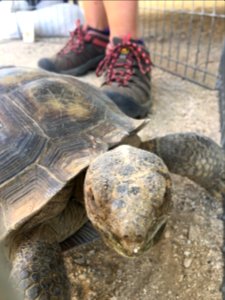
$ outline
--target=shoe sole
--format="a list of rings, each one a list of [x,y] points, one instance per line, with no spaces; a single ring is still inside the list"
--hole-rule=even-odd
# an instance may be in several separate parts
[[[121,99],[120,96],[113,92],[105,91],[103,91],[118,107],[120,110],[128,116],[132,118],[139,119],[145,118],[150,112],[151,110],[151,102],[149,99],[148,103],[147,103],[143,105],[139,105],[130,99],[127,98]]]
[[[90,71],[92,71],[96,69],[99,63],[104,57],[104,55],[101,55],[87,62],[87,63],[75,68],[58,72],[56,73],[65,74],[63,75],[67,75],[78,76],[76,77],[82,76],[86,74]]]

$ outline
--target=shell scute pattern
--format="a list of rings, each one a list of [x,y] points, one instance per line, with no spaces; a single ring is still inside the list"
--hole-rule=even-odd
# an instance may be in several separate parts
[[[3,236],[16,228],[36,214],[49,218],[49,212],[44,209],[65,186],[71,180],[81,171],[88,166],[91,161],[101,153],[106,152],[110,147],[119,143],[124,138],[141,126],[144,121],[136,121],[126,117],[117,109],[116,105],[109,103],[108,98],[94,88],[68,76],[63,77],[45,72],[23,68],[2,68],[0,72],[0,166],[0,191],[1,197],[0,218],[2,222],[0,236]]]

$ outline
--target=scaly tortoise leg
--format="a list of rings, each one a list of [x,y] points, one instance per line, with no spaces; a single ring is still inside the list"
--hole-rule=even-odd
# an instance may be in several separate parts
[[[75,232],[87,222],[86,212],[83,206],[74,199],[71,199],[66,208],[62,213],[44,224],[38,226],[28,233],[23,233],[19,236],[15,237],[9,241],[9,255],[12,265],[12,270],[11,275],[16,284],[17,289],[21,292],[23,299],[28,300],[70,300],[70,286],[63,260],[61,247],[59,243],[67,237]]]
[[[45,225],[41,225],[28,234],[25,234],[17,238],[11,245],[10,259],[12,263],[12,267],[11,276],[16,283],[16,287],[21,294],[24,300],[70,300],[70,288],[61,252],[61,249],[58,242],[52,238],[55,236],[51,228]]]
[[[225,194],[225,151],[210,138],[193,133],[182,133],[178,134],[171,134],[144,142],[142,142],[140,148],[151,151],[161,157],[171,172],[187,177],[199,184],[215,195],[220,197]]]
[[[6,258],[4,255],[4,248],[2,244],[0,246],[0,296],[1,294],[0,299],[3,300],[23,300],[22,297],[20,297],[15,289],[13,289],[13,284],[9,278],[9,268],[7,260],[6,262]]]

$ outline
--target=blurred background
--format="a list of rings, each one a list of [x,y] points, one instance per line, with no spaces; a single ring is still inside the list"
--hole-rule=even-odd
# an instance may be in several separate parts
[[[225,1],[185,1],[181,0],[173,1],[148,1],[139,0],[139,15],[140,33],[149,47],[153,61],[155,66],[210,89],[215,89],[219,61],[223,40],[225,36]],[[64,0],[18,0],[14,1],[6,0],[0,0],[0,43],[6,43],[11,40],[22,39],[24,42],[37,43],[36,46],[42,47],[47,37],[50,48],[58,50],[60,46],[64,45],[69,32],[73,30],[77,19],[84,21],[82,9],[82,1]],[[1,55],[0,60],[0,64],[4,64],[4,60],[8,58]]]
[[[225,1],[181,1],[140,1],[139,10],[141,31],[144,38],[148,44],[152,55],[154,64],[158,67],[209,88],[215,88],[215,84],[218,70],[219,59],[221,54],[222,43],[225,36]]]

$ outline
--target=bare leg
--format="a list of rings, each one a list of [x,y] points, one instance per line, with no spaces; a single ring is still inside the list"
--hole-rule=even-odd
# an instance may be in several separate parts
[[[113,37],[117,37],[121,38],[130,34],[131,38],[136,39],[138,34],[137,25],[137,21],[138,1],[136,0],[121,0],[115,1],[103,0],[106,12],[108,19],[110,30],[110,34],[111,40]]]
[[[104,74],[105,80],[102,85],[101,88],[104,93],[115,102],[118,107],[127,115],[134,118],[144,118],[149,112],[151,107],[150,90],[150,76],[151,62],[149,53],[143,42],[138,39],[138,28],[137,24],[138,12],[138,0],[102,0],[104,4],[105,9],[108,20],[110,32],[110,42],[107,47],[105,59],[100,63],[96,71],[97,76]]]
[[[84,9],[85,19],[88,26],[89,24],[89,26],[99,30],[103,30],[107,28],[108,26],[108,22],[104,6],[102,1],[98,0],[86,0],[82,2],[82,4]]]

